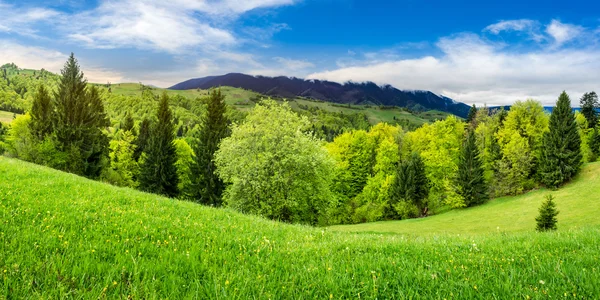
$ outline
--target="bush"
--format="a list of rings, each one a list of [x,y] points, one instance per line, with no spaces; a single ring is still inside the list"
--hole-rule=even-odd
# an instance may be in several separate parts
[[[553,195],[547,195],[546,200],[542,205],[539,210],[539,215],[536,219],[537,224],[536,231],[548,231],[557,229],[557,220],[556,216],[560,213],[556,210],[556,206],[553,200],[554,200]]]

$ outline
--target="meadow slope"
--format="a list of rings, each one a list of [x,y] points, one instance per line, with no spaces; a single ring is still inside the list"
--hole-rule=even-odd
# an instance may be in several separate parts
[[[558,220],[558,229],[575,229],[592,225],[600,225],[600,199],[598,195],[600,188],[600,162],[585,164],[580,173],[574,180],[558,190],[540,189],[516,196],[503,197],[491,200],[484,205],[466,209],[452,210],[442,214],[424,218],[397,221],[377,222],[353,225],[330,226],[331,230],[340,231],[415,234],[421,235],[428,234],[475,234],[499,232],[515,232],[532,231],[536,227],[535,218],[538,214],[538,210],[546,195],[551,194],[555,197],[555,202],[559,211]]]
[[[600,243],[600,229],[597,225],[570,227],[559,223],[559,232],[542,234],[531,231],[512,233],[492,231],[475,235],[406,235],[333,232],[328,229],[288,225],[244,215],[225,209],[215,209],[108,185],[13,159],[0,156],[0,298],[12,299],[33,298],[85,298],[182,299],[189,298],[244,299],[369,298],[390,299],[399,298],[458,299],[597,298],[600,293]],[[590,219],[598,216],[590,209]]]

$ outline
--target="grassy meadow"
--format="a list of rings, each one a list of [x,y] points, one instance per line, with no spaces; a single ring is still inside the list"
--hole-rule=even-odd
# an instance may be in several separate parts
[[[14,117],[14,113],[0,110],[0,122],[8,124],[11,123]],[[18,114],[17,115],[18,117]]]
[[[559,210],[559,231],[551,233],[534,233],[531,212],[535,210],[545,191],[534,192],[520,197],[499,199],[478,208],[447,213],[422,220],[391,222],[382,229],[365,228],[360,231],[392,232],[391,228],[403,228],[400,234],[338,232],[342,230],[359,231],[357,227],[314,228],[280,223],[241,214],[225,209],[216,209],[108,185],[10,158],[0,157],[0,299],[44,298],[65,299],[71,298],[198,299],[339,299],[344,298],[377,299],[546,299],[550,298],[593,299],[600,295],[600,257],[598,205],[586,190],[598,190],[598,164],[587,165],[580,179],[556,193]],[[488,219],[493,214],[513,218],[503,222],[500,230]],[[527,210],[521,215],[515,210],[507,211],[506,201]],[[412,223],[423,222],[423,227]]]

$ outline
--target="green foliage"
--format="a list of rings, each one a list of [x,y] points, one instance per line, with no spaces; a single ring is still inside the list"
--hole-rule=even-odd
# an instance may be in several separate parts
[[[139,175],[139,166],[133,157],[136,147],[134,143],[135,137],[131,131],[121,131],[118,138],[110,141],[110,166],[105,170],[105,174],[103,174],[103,180],[107,181],[114,185],[130,187],[137,187],[138,184],[137,179]]]
[[[120,130],[126,131],[130,131],[134,136],[136,135],[135,128],[134,120],[129,111],[127,112],[126,113],[125,117],[122,121],[119,127]]]
[[[98,177],[102,171],[104,158],[108,153],[108,138],[101,130],[110,124],[104,110],[101,95],[96,87],[87,88],[87,83],[73,54],[71,54],[63,69],[57,92],[54,94],[53,105],[55,109],[53,127],[56,138],[58,149],[69,154],[69,163],[66,167],[67,171],[93,178]]]
[[[234,124],[231,136],[222,140],[220,148],[215,155],[217,171],[222,180],[229,184],[224,194],[224,200],[227,205],[237,210],[287,222],[313,224],[327,222],[322,219],[331,195],[329,188],[332,163],[325,150],[321,146],[321,142],[305,131],[309,126],[309,121],[293,112],[287,103],[280,105],[271,100],[265,100],[253,108],[243,124]]]
[[[403,219],[417,217],[423,215],[426,206],[426,202],[429,192],[429,181],[425,172],[425,165],[421,157],[418,153],[413,153],[410,157],[402,161],[398,164],[392,195],[392,200],[389,207],[394,210],[389,215]]]
[[[47,90],[44,85],[40,85],[34,97],[32,108],[30,113],[31,117],[30,128],[31,134],[41,140],[42,140],[48,135],[52,132],[52,115],[53,113],[52,100]]]
[[[144,118],[139,125],[139,133],[135,141],[136,147],[134,153],[134,158],[137,162],[146,148],[149,142],[151,134],[151,122],[148,118]]]
[[[600,127],[597,127],[591,131],[591,135],[589,139],[589,146],[591,150],[596,158],[600,157]]]
[[[172,112],[169,106],[169,96],[164,92],[160,99],[157,114],[158,122],[151,127],[149,140],[144,150],[141,165],[139,187],[144,191],[150,192],[171,197],[175,197],[179,194],[178,185],[178,177],[176,165],[177,157],[176,148],[174,142],[174,128]]]
[[[407,133],[405,141],[403,145],[403,153],[408,154],[414,152],[419,152],[425,164],[427,177],[430,182],[430,191],[427,206],[430,210],[435,209],[445,204],[454,207],[464,207],[464,201],[456,192],[454,185],[454,179],[457,176],[460,153],[464,133],[465,123],[455,117],[451,116],[442,121],[437,121],[430,125],[426,124],[415,131]]]
[[[531,188],[535,185],[535,175],[537,171],[544,133],[548,131],[548,119],[540,102],[530,99],[524,102],[518,101],[513,105],[503,121],[501,127],[495,135],[497,139],[501,157],[496,163],[495,167],[496,171],[496,177],[493,184],[495,190],[494,195],[500,195],[517,194]]]
[[[581,113],[585,116],[588,124],[588,128],[593,128],[598,125],[598,114],[597,109],[600,109],[600,104],[598,100],[598,96],[594,91],[584,94],[580,100],[581,109]]]
[[[540,174],[541,182],[549,187],[558,187],[575,176],[579,171],[582,165],[581,140],[572,110],[569,97],[564,91],[560,96],[550,118],[550,130],[545,133],[540,165]]]
[[[468,207],[481,204],[489,198],[488,191],[488,186],[485,178],[483,166],[476,143],[476,136],[474,132],[469,130],[462,148],[458,168],[458,175],[456,179],[457,192],[464,200],[465,205]]]
[[[477,113],[477,108],[475,104],[473,104],[469,111],[466,121],[466,122],[470,124],[471,123],[475,120]]]
[[[546,198],[539,210],[539,214],[536,218],[536,231],[546,231],[557,230],[557,216],[559,212],[556,209],[556,205],[554,201],[554,197],[551,195],[547,195]]]
[[[182,198],[189,198],[189,195],[185,192],[189,190],[192,184],[192,175],[191,166],[193,165],[195,156],[194,152],[190,145],[183,139],[176,139],[174,143],[176,150],[177,156],[177,160],[175,164],[177,171],[178,179],[178,189],[182,194]]]
[[[225,187],[223,182],[216,173],[216,169],[214,161],[214,155],[217,150],[222,139],[229,136],[230,132],[228,127],[229,121],[226,116],[226,109],[225,98],[220,89],[214,89],[208,100],[207,111],[197,136],[193,151],[196,153],[192,166],[190,192],[190,196],[196,201],[207,205],[218,206],[222,205],[222,193]]]

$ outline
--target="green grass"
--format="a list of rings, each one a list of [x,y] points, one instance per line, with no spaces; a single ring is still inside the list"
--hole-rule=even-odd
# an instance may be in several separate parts
[[[329,229],[287,225],[237,213],[226,209],[215,209],[108,185],[9,158],[0,157],[0,298],[13,299],[33,298],[54,299],[76,298],[191,299],[235,299],[380,298],[465,299],[596,298],[600,295],[599,248],[600,226],[570,229],[560,220],[558,233],[536,233],[531,230],[515,233],[490,231],[476,235],[405,235],[333,232]],[[596,206],[588,208],[590,220],[595,217]],[[570,210],[559,203],[563,217]],[[587,184],[581,179],[577,184]]]
[[[555,196],[557,208],[560,212],[558,216],[558,226],[562,229],[575,229],[591,225],[600,225],[600,199],[597,194],[600,189],[600,162],[585,165],[580,175],[573,181],[558,191],[551,191],[544,189],[536,190],[519,196],[498,198],[490,201],[484,205],[466,209],[454,210],[438,215],[425,218],[396,221],[378,222],[353,225],[334,226],[329,229],[337,231],[418,234],[475,234],[499,232],[516,232],[531,231],[535,226],[535,218],[538,213],[538,209],[548,193]]]
[[[0,122],[2,122],[7,124],[11,123],[14,117],[14,113],[0,110]],[[19,114],[16,115],[19,116]]]

